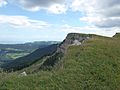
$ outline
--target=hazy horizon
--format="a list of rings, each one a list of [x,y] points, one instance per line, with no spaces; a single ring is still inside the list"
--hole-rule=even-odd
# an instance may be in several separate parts
[[[27,43],[40,42],[62,42],[60,41],[56,41],[52,40],[54,41],[0,41],[0,44],[23,44]]]

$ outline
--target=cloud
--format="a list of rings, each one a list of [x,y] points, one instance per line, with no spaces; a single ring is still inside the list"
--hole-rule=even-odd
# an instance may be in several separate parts
[[[67,10],[67,9],[66,5],[62,4],[64,5],[57,4],[55,4],[51,6],[48,8],[48,11],[56,14],[61,14],[66,12]]]
[[[87,26],[81,27],[71,26],[67,24],[66,24],[64,25],[63,25],[61,30],[64,32],[69,33],[73,32],[80,33],[93,34],[101,35],[111,37],[116,33],[114,32],[118,32],[119,30],[120,29],[116,27],[108,28],[110,29],[105,28],[102,28],[102,29],[98,27],[94,26]]]
[[[19,1],[13,0],[11,1],[9,0],[9,2],[13,2],[16,3],[21,7],[27,10],[32,11],[46,10],[48,12],[55,13],[53,14],[58,14],[65,13],[67,9],[67,7],[65,3],[65,0],[17,0]]]
[[[7,1],[3,0],[0,0],[0,7],[2,7],[8,4]]]
[[[80,18],[81,21],[88,22],[89,24],[93,24],[98,27],[103,28],[120,27],[120,0],[103,0],[105,1],[97,0],[91,0],[93,1],[89,0],[16,0],[18,1],[14,0],[8,0],[9,2],[13,2],[23,8],[30,11],[35,11],[44,10],[51,13],[58,14],[66,13],[67,10],[78,11],[83,13],[83,17]]]
[[[72,3],[71,7],[73,11],[79,11],[83,13],[84,13],[84,17],[80,18],[81,21],[83,21],[96,25],[97,27],[104,28],[119,27],[120,27],[120,0],[103,0],[105,1],[97,0],[74,0]]]
[[[98,17],[83,17],[79,19],[82,21],[83,21],[91,23],[98,27],[103,28],[107,28],[116,27],[120,27],[120,17],[102,17],[96,16]]]
[[[48,27],[49,25],[47,22],[38,20],[29,19],[28,17],[24,16],[10,16],[4,15],[0,15],[0,23],[7,24],[15,28],[39,28],[39,29]]]

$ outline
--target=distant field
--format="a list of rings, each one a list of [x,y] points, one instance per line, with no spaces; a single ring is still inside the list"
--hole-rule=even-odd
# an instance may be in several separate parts
[[[29,54],[31,53],[20,49],[8,48],[3,48],[5,49],[1,49],[0,52],[0,60],[4,61],[5,60],[13,60],[17,58],[22,57],[28,54]]]
[[[7,57],[14,60],[15,59],[21,57],[22,57],[29,54],[30,53],[10,53],[6,54],[6,56]]]

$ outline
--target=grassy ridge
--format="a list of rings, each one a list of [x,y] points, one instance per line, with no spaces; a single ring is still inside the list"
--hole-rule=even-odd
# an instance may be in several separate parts
[[[93,39],[89,40],[84,42],[84,45],[80,46],[70,46],[65,56],[62,61],[63,64],[59,70],[55,71],[39,71],[38,73],[27,75],[29,76],[21,77],[16,74],[18,73],[8,73],[10,74],[5,73],[1,73],[0,76],[0,90],[120,90],[120,84],[119,86],[120,80],[120,41],[118,37],[110,38],[103,37],[99,36],[94,36]]]

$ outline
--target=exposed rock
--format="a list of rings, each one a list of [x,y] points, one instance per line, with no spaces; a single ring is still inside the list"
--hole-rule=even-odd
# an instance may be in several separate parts
[[[91,35],[89,34],[73,33],[69,33],[66,38],[67,39],[63,39],[65,40],[59,45],[58,52],[66,53],[64,52],[67,50],[65,50],[68,46],[73,45],[80,45],[86,40],[91,38]]]
[[[81,42],[77,40],[74,40],[72,45],[81,45]]]
[[[120,33],[116,33],[113,37],[118,38],[120,38]]]
[[[20,73],[20,76],[27,76],[27,74],[24,70],[24,72]]]
[[[89,35],[88,37],[85,38],[90,39]]]

